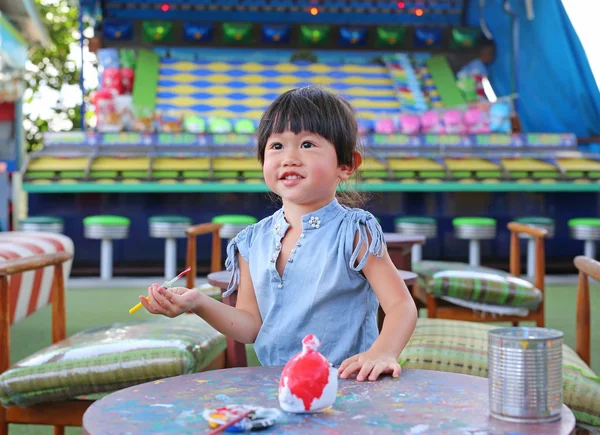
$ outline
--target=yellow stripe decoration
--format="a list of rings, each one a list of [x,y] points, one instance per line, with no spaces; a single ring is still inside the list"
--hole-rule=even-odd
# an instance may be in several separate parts
[[[200,92],[227,97],[227,94],[236,93],[246,94],[250,97],[261,96],[267,93],[281,94],[293,88],[293,86],[283,86],[279,88],[269,89],[259,86],[249,86],[241,88],[233,88],[226,85],[217,85],[206,87],[198,87],[185,84],[173,86],[158,86],[158,92],[167,92],[182,95],[191,94]],[[357,87],[353,87],[344,89],[343,96],[359,97],[363,96],[367,97],[380,96],[396,97],[396,94],[392,88],[388,89],[372,89]]]
[[[167,104],[174,105],[181,108],[191,108],[198,104],[210,106],[215,109],[220,108],[226,108],[235,105],[242,105],[251,108],[261,108],[265,109],[273,100],[255,97],[242,100],[231,99],[223,97],[217,97],[205,99],[198,99],[190,97],[183,97],[167,98],[161,99],[161,104]],[[353,107],[357,109],[389,109],[392,111],[397,110],[399,104],[395,101],[380,101],[364,99],[356,99],[352,101]]]
[[[254,62],[250,62],[239,65],[235,65],[222,62],[214,62],[207,64],[198,64],[183,61],[164,66],[165,69],[186,72],[192,72],[198,70],[210,70],[216,73],[225,73],[233,70],[244,71],[250,73],[259,73],[267,70],[276,71],[282,73],[294,73],[304,71],[320,74],[327,74],[336,71],[355,74],[387,74],[386,68],[378,65],[354,65],[350,64],[337,67],[333,67],[323,64],[297,65],[289,63],[281,63],[273,65],[266,65]]]
[[[193,113],[199,116],[208,116],[234,119],[240,118],[259,119],[265,110],[250,110],[237,112],[225,109],[220,109],[205,111],[193,111],[182,106],[181,108],[173,110],[178,110],[183,113]],[[379,119],[386,116],[392,116],[397,115],[398,111],[392,110],[386,115],[386,113],[378,113],[367,110],[357,110],[357,116],[362,119]],[[165,168],[165,170],[169,170],[171,168]],[[197,168],[188,168],[191,169],[199,169]]]
[[[204,76],[200,76],[183,73],[170,76],[161,76],[158,80],[168,80],[180,83],[191,83],[199,80],[208,81],[217,84],[224,84],[233,81],[242,81],[249,84],[258,84],[266,82],[273,82],[290,85],[306,82],[307,79],[291,75],[283,75],[276,77],[267,77],[260,75],[248,75],[241,78],[236,78],[226,74],[215,74]],[[387,85],[392,86],[392,80],[389,78],[372,78],[356,76],[357,77],[349,77],[338,79],[323,75],[310,78],[311,83],[325,85],[337,83],[342,83],[352,85]]]

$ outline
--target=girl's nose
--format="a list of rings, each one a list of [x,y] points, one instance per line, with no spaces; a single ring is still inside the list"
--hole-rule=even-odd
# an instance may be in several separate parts
[[[299,166],[301,165],[301,161],[296,150],[290,150],[286,152],[284,157],[282,161],[282,165],[285,166]]]

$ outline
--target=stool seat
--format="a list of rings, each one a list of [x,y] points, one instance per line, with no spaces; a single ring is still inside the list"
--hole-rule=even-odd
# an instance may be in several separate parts
[[[150,235],[153,238],[185,238],[186,236],[185,230],[192,225],[192,219],[184,216],[168,215],[163,216],[153,216],[148,219]]]
[[[452,223],[455,228],[455,236],[460,239],[477,240],[493,239],[496,235],[496,220],[491,218],[481,217],[461,217],[453,219]]]
[[[496,236],[496,220],[491,218],[481,217],[457,217],[459,218],[454,218],[452,222],[455,229],[455,236],[459,239],[464,239],[469,240],[469,264],[472,266],[480,266],[480,241],[492,239]]]
[[[91,239],[101,239],[101,258],[100,263],[101,275],[101,279],[106,280],[112,278],[113,268],[112,240],[119,239],[123,239],[127,238],[130,224],[130,219],[121,216],[111,215],[97,215],[93,216],[89,216],[83,219],[84,229],[84,237]]]
[[[232,215],[220,215],[213,218],[211,222],[221,224],[223,225],[219,233],[219,236],[224,239],[230,239],[236,236],[237,234],[248,226],[253,224],[257,222],[257,219],[254,217],[246,215],[230,214]]]
[[[545,217],[525,216],[527,217],[523,217],[515,219],[515,222],[546,230],[548,233],[547,238],[551,238],[554,237],[555,231],[555,223],[553,219]],[[533,238],[529,235],[524,233],[519,234],[519,238],[526,239]]]
[[[600,218],[575,218],[569,220],[568,223],[571,237],[576,240],[580,240],[584,241],[584,255],[590,258],[594,259],[596,255],[596,241],[600,240]]]
[[[185,216],[171,215],[162,215],[160,216],[153,216],[148,219],[150,236],[153,238],[161,238],[165,239],[164,271],[166,280],[172,279],[176,275],[177,257],[177,247],[176,238],[186,238],[186,229],[191,226],[192,222],[191,218]]]
[[[84,234],[86,238],[95,239],[123,239],[127,237],[130,223],[130,219],[121,216],[109,215],[97,215],[95,216],[89,216],[83,219],[84,227]]]
[[[570,231],[571,237],[576,240],[585,240],[583,241],[593,240],[595,241],[600,240],[600,219],[596,218],[576,218],[568,220],[568,224]]]
[[[428,238],[432,238],[436,236],[437,227],[435,218],[425,217],[421,217],[415,216],[411,217],[407,216],[408,217],[400,217],[395,219],[395,228],[397,233],[406,234],[422,235]]]
[[[33,217],[28,217],[20,221],[19,224],[21,230],[27,232],[40,232],[59,233],[63,233],[64,224],[64,220],[62,218],[51,216],[31,216]]]

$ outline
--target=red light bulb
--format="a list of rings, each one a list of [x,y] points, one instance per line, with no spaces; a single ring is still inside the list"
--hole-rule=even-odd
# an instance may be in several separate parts
[[[161,10],[164,12],[168,12],[170,10],[170,6],[167,4],[162,4],[161,6]]]

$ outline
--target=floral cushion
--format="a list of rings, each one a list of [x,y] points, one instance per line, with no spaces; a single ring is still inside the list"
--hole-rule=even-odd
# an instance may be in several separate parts
[[[22,360],[0,375],[0,403],[4,406],[27,406],[44,402],[66,400],[106,392],[110,392],[138,384],[168,377],[203,371],[226,347],[225,337],[196,315],[182,315],[174,319],[158,317],[149,321],[130,324],[119,324],[83,331],[48,347]]]

